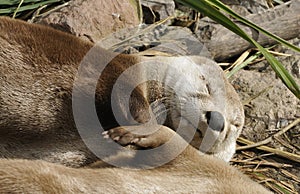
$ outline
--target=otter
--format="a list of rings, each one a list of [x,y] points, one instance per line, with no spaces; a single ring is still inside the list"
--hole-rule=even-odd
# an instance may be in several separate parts
[[[198,149],[201,142],[209,142],[203,144],[202,149],[207,153],[229,161],[235,151],[235,141],[242,129],[244,117],[242,106],[236,92],[224,76],[222,70],[211,60],[201,57],[165,57],[161,56],[151,57],[133,55],[115,54],[93,44],[79,39],[71,35],[43,26],[1,16],[0,21],[0,115],[1,119],[0,128],[0,157],[11,158],[40,159],[75,167],[83,166],[95,161],[97,157],[87,147],[78,133],[74,118],[74,108],[71,100],[89,97],[95,101],[97,115],[104,131],[119,126],[120,122],[115,119],[115,115],[111,107],[124,101],[122,87],[134,88],[130,95],[129,114],[122,105],[116,108],[123,125],[133,125],[137,123],[149,123],[156,109],[163,114],[163,121],[159,123],[176,130],[180,125],[184,132],[183,136],[192,136],[196,128],[196,132],[193,139],[188,141]],[[98,72],[98,61],[107,61],[107,64],[98,78],[94,94],[84,88],[90,88],[93,81],[89,81],[91,72]],[[136,64],[143,64],[134,70],[133,75],[125,75],[122,81],[118,81],[119,77]],[[115,85],[120,82],[125,84],[119,87],[119,94],[112,96],[111,94]],[[151,81],[145,82],[135,85],[135,81],[147,77],[157,77]],[[86,72],[87,76],[77,80],[80,68],[82,72]],[[78,117],[85,117],[84,113],[86,108],[82,105],[77,112],[84,112]],[[211,128],[210,120],[214,120],[220,122]],[[151,125],[147,125],[146,131],[151,131]],[[74,91],[78,91],[78,98],[74,97]],[[88,64],[96,62],[92,67]],[[162,112],[159,107],[164,107]],[[157,83],[162,80],[163,84]]]
[[[155,147],[168,142],[170,138],[175,138],[174,144],[169,144],[164,154],[160,153],[155,157],[163,157],[179,145],[186,145],[186,148],[179,156],[169,163],[154,169],[142,170],[125,169],[113,167],[99,168],[69,168],[64,166],[43,161],[15,160],[0,159],[0,184],[1,192],[8,193],[191,193],[214,194],[226,193],[235,194],[263,194],[272,193],[240,172],[223,161],[215,157],[201,153],[193,147],[187,144],[184,139],[169,128],[161,125],[159,130],[147,136],[140,136],[127,131],[122,127],[118,127],[110,130],[105,134],[110,138],[118,138],[117,142],[124,145],[133,143],[139,147],[144,148]],[[131,133],[130,138],[127,137]]]
[[[121,193],[165,192],[180,193],[186,192],[217,193],[268,193],[267,190],[227,164],[235,151],[235,141],[242,129],[244,116],[242,106],[236,93],[224,76],[222,71],[215,62],[202,57],[191,56],[185,57],[170,57],[115,54],[95,45],[51,28],[4,17],[0,17],[0,139],[0,184],[1,192],[8,193]],[[90,117],[85,115],[86,107],[72,104],[72,101],[92,99],[103,130],[103,140],[111,139],[122,146],[127,146],[131,155],[116,153],[105,146],[95,147],[108,150],[109,156],[103,161],[99,160],[82,139],[82,135],[77,129],[80,125],[76,119],[75,109],[79,109],[77,117]],[[149,160],[154,163],[164,160],[162,165],[139,170],[115,167],[107,164],[123,164],[125,160],[135,163],[140,160],[142,165],[146,165]],[[93,92],[91,76],[96,71],[99,60],[107,62],[98,78]],[[141,157],[138,151],[156,148],[165,145],[161,150],[148,157]],[[123,104],[127,100],[124,88],[129,90],[129,112]],[[114,105],[120,117],[115,119]],[[193,147],[202,149],[206,155]],[[178,132],[173,132],[178,128],[183,129]],[[169,155],[171,160],[164,161]],[[179,155],[177,149],[182,151]]]
[[[174,175],[170,174],[165,177],[188,172],[188,176],[195,177],[210,184],[225,185],[228,176],[239,182],[235,175],[259,190],[260,186],[254,183],[226,164],[235,152],[235,142],[242,129],[244,117],[242,106],[237,94],[223,74],[222,70],[214,61],[198,56],[149,57],[147,56],[116,54],[103,49],[99,46],[79,39],[71,35],[43,26],[5,17],[0,17],[0,129],[0,157],[5,158],[0,160],[0,186],[7,191],[41,192],[45,189],[54,189],[53,192],[98,192],[97,187],[101,185],[96,179],[106,182],[114,192],[121,191],[110,183],[112,179],[123,181],[130,175],[137,177],[149,174],[148,178],[154,181],[152,187],[160,180],[159,176],[174,169]],[[107,136],[121,145],[131,149],[111,150],[104,141]],[[119,164],[123,167],[142,167],[149,168],[139,171],[126,170],[112,167],[106,164]],[[149,150],[161,147],[160,152],[153,152],[152,156],[143,158],[142,150]],[[122,138],[110,132],[125,129],[130,132]],[[98,159],[98,150],[105,153],[104,163]],[[163,146],[169,134],[174,134],[171,142]],[[188,142],[201,151],[188,146],[182,146],[182,142]],[[101,125],[91,125],[95,118],[99,119]],[[142,144],[139,140],[149,139],[150,144]],[[35,186],[29,187],[31,181],[38,179]],[[185,184],[196,183],[191,179],[186,179]],[[76,169],[71,167],[85,167],[89,165],[94,169],[82,168]],[[17,177],[24,181],[13,184]],[[94,109],[95,115],[85,114]],[[125,177],[107,176],[112,173]],[[145,188],[139,187],[137,191],[140,192]],[[225,189],[235,189],[232,185]],[[210,156],[203,155],[200,151],[204,152]],[[214,191],[209,186],[208,191]],[[101,131],[105,131],[102,138]],[[98,65],[104,62],[105,66]],[[127,180],[128,185],[133,183]],[[76,187],[77,183],[83,186]],[[96,127],[101,126],[101,130]]]

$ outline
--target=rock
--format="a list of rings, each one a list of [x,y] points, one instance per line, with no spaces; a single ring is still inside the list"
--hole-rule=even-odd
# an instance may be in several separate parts
[[[205,43],[212,56],[214,60],[222,62],[230,58],[238,56],[248,49],[254,47],[254,46],[231,31],[219,24],[212,22],[206,18],[202,18],[199,22],[199,30],[195,31],[195,33],[201,42]],[[300,17],[299,13],[300,9],[300,0],[292,0],[289,5],[284,4],[276,6],[274,9],[269,9],[263,13],[257,14],[251,14],[246,16],[245,18],[250,21],[254,23],[264,29],[286,40],[290,40],[295,38],[299,36],[300,25],[299,24]],[[264,47],[271,46],[278,43],[276,41],[268,37],[261,32],[252,29],[246,25],[239,22],[235,21],[235,24],[239,26],[243,30],[251,37]]]
[[[175,10],[175,4],[173,0],[141,0],[141,2],[143,9],[144,19],[146,24],[155,23],[153,22],[158,21],[166,18],[174,14]]]
[[[68,3],[68,5],[54,12],[51,12],[50,14],[38,19],[37,23],[48,25],[60,30],[71,33],[81,38],[92,41],[92,42],[96,42],[111,33],[123,28],[135,26],[139,24],[141,16],[140,10],[140,6],[137,0],[91,0],[87,1],[83,0],[73,0]]]
[[[154,53],[159,55],[160,51],[166,53],[173,55],[196,55],[208,57],[211,57],[209,52],[203,43],[200,42],[193,34],[189,28],[184,27],[161,25],[157,26],[150,30],[146,29],[150,27],[147,25],[141,25],[139,29],[135,28],[130,30],[126,29],[121,30],[117,32],[113,33],[102,40],[100,44],[103,48],[117,52],[132,53],[132,49],[136,50],[133,52],[140,51],[144,51],[143,54],[150,55]]]
[[[204,56],[210,58],[211,58],[211,56],[209,52],[203,43],[202,43],[195,37],[194,36],[190,29],[186,27],[183,27],[169,26],[166,33],[160,38],[161,44],[157,45],[157,46],[152,48],[152,50],[156,50],[158,51],[170,53],[176,55],[195,55]]]
[[[266,0],[221,0],[223,3],[227,5],[235,11],[237,11],[242,8],[242,7],[246,9],[248,12],[253,14],[256,13],[260,13],[265,11],[269,6]]]

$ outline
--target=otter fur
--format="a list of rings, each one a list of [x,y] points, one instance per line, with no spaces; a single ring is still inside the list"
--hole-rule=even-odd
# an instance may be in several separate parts
[[[190,193],[213,194],[265,194],[272,193],[237,170],[218,158],[201,153],[190,145],[186,145],[186,141],[168,127],[162,126],[159,130],[148,136],[141,137],[134,135],[129,138],[123,139],[129,132],[120,127],[108,131],[109,137],[119,138],[123,145],[132,142],[133,139],[138,139],[135,144],[141,147],[151,147],[166,143],[171,137],[176,139],[176,145],[170,144],[166,150],[166,154],[180,144],[188,146],[179,156],[169,163],[155,169],[141,170],[118,168],[114,167],[98,168],[82,168],[76,169],[63,166],[42,161],[16,160],[12,160],[0,159],[0,184],[1,192],[8,193]],[[163,153],[159,153],[158,157],[163,157]]]

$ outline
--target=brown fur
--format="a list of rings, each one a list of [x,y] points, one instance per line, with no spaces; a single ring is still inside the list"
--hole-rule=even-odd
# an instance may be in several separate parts
[[[137,170],[117,168],[101,168],[87,169],[89,168],[74,169],[59,165],[49,163],[42,161],[14,160],[0,160],[0,184],[1,192],[8,193],[192,193],[215,194],[264,194],[271,193],[257,183],[254,182],[223,161],[207,155],[201,154],[194,148],[189,145],[176,159],[169,163],[158,168],[149,170]],[[147,147],[157,145],[157,137],[161,138],[159,144],[163,144],[175,135],[176,141],[176,145],[169,145],[168,149],[172,150],[179,145],[185,145],[186,143],[181,137],[165,126],[161,126],[160,130],[149,136],[140,138],[136,145],[143,147]],[[115,128],[110,134],[110,136],[121,136],[126,132],[121,128]],[[159,156],[163,157],[164,153],[159,153]],[[133,139],[126,139],[130,141]]]
[[[47,27],[27,23],[17,20],[1,17],[0,20],[0,65],[1,69],[0,74],[0,88],[1,92],[0,97],[1,122],[0,127],[0,156],[4,157],[19,158],[38,158],[61,163],[73,166],[81,166],[96,158],[85,146],[78,135],[73,119],[72,110],[72,91],[75,74],[77,73],[79,64],[87,52],[92,48],[93,44],[83,41],[65,33],[60,32]],[[111,87],[117,76],[129,66],[136,63],[138,59],[133,56],[121,55],[115,58],[104,72],[102,77],[99,81],[96,103],[102,111],[100,116],[106,127],[117,126],[111,115],[109,104]],[[110,53],[101,48],[98,48],[99,54],[104,58],[109,58]],[[69,152],[71,156],[61,160],[61,155],[56,157],[52,155]]]

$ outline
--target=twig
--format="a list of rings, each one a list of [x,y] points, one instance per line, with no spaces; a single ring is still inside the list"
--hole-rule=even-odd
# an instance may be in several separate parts
[[[281,173],[285,175],[285,176],[290,178],[291,179],[292,179],[297,182],[300,183],[300,179],[295,175],[291,173],[286,170],[281,170]]]
[[[238,65],[242,64],[246,59],[249,55],[251,51],[251,49],[246,50],[241,56],[240,54],[240,56],[231,66],[227,68],[224,72],[227,73],[233,68]]]
[[[256,143],[249,143],[249,145],[245,146],[238,147],[237,150],[243,150],[256,147],[264,145],[271,142],[275,136],[276,137],[277,137],[288,131],[290,129],[295,126],[299,123],[300,123],[300,118],[298,118],[286,127],[281,130],[273,135],[267,138],[266,139]],[[247,142],[246,144],[248,144]]]
[[[269,90],[273,88],[273,85],[271,85],[265,88],[257,94],[246,100],[242,102],[243,105],[247,105],[253,100],[265,93],[269,91]]]
[[[256,173],[253,175],[257,175],[255,176],[259,181],[260,179],[259,183],[263,183],[268,187],[274,191],[279,194],[288,194],[286,193],[294,194],[298,194],[295,190],[295,189],[292,185],[288,185],[287,187],[286,183],[279,182],[274,179],[266,177],[264,174],[259,173],[260,176],[259,177]],[[264,177],[261,177],[262,176]]]
[[[66,2],[66,3],[59,5],[53,8],[48,11],[47,11],[44,13],[40,14],[40,11],[45,8],[44,6],[40,7],[36,12],[35,11],[32,17],[29,21],[31,23],[35,23],[33,22],[37,21],[38,18],[45,17],[54,12],[64,7],[69,5],[69,2]],[[45,5],[46,7],[49,5]]]
[[[292,161],[294,161],[300,163],[300,155],[295,154],[291,153],[276,149],[268,147],[269,146],[259,146],[255,148],[257,148],[257,149],[273,153],[280,156],[288,159]],[[254,144],[254,142],[248,140],[240,137],[239,139],[238,137],[238,142],[249,145]]]
[[[124,40],[120,41],[120,42],[115,44],[110,47],[113,49],[117,48],[121,45],[125,43],[142,34],[144,34],[163,24],[169,20],[173,19],[174,17],[175,16],[170,16],[166,18],[156,22],[153,24],[152,24],[144,29],[141,30],[133,35],[129,37]]]
[[[290,152],[293,152],[297,149],[288,143],[290,142],[285,141],[280,137],[276,137],[278,136],[274,137],[275,140],[285,147],[290,148],[288,149],[293,150]]]
[[[249,164],[252,165],[257,165],[262,166],[260,165],[266,166],[270,166],[278,168],[291,167],[293,166],[288,164],[283,164],[274,162],[258,161],[254,161],[238,160],[230,160],[233,162],[248,164],[249,166]]]
[[[12,18],[15,18],[17,13],[19,10],[24,1],[25,0],[20,0],[20,4],[19,2],[18,6],[14,12]]]
[[[252,161],[258,159],[264,160],[263,159],[263,157],[270,156],[270,155],[274,155],[274,153],[268,153],[264,154],[253,157],[245,159],[245,161]]]

